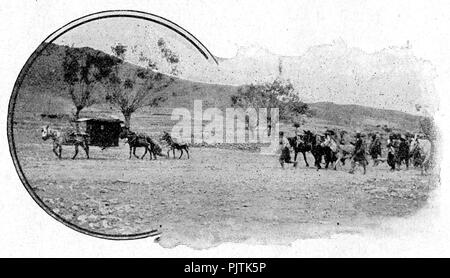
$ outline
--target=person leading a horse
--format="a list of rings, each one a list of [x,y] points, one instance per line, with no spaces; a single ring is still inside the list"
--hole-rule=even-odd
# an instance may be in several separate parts
[[[297,146],[295,147],[298,147],[303,144],[305,143],[302,138],[302,135],[299,129],[300,128],[300,124],[296,123],[294,124],[295,130],[295,134],[296,142]]]
[[[389,138],[387,141],[387,145],[386,145],[388,153],[387,158],[387,163],[390,167],[390,171],[395,171],[396,167],[396,157],[398,146],[396,145],[398,145],[395,138],[393,134],[391,134],[390,133]]]

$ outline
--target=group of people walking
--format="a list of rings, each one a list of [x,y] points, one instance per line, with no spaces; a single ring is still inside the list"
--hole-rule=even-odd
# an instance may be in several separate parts
[[[351,168],[349,173],[354,173],[357,165],[362,166],[364,174],[369,163],[367,156],[368,155],[372,158],[373,166],[377,166],[381,162],[386,161],[392,171],[399,170],[402,164],[406,165],[407,170],[412,162],[415,166],[419,166],[421,157],[420,153],[411,146],[419,140],[409,134],[390,134],[386,143],[387,157],[382,159],[382,154],[383,146],[381,134],[370,134],[367,141],[362,132],[356,132],[352,141],[345,143],[342,137],[336,136],[336,132],[327,130],[324,135],[318,134],[314,135],[309,131],[303,131],[312,135],[306,136],[297,131],[295,137],[287,137],[284,132],[279,132],[280,153],[279,161],[283,169],[285,164],[293,164],[294,167],[298,166],[297,155],[299,145],[303,146],[299,152],[311,151],[316,161],[316,166],[320,169],[320,165],[322,161],[322,155],[325,159],[327,169],[330,162],[335,164],[335,170],[337,162],[343,165],[348,158],[351,162]],[[295,159],[291,158],[291,150],[295,151]],[[305,161],[308,166],[308,163],[305,156]],[[413,146],[419,146],[418,144]]]

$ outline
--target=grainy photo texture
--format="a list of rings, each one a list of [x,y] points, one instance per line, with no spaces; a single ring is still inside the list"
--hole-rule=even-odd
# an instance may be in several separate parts
[[[226,242],[267,244],[288,244],[298,239],[321,237],[337,233],[360,233],[391,219],[411,217],[426,205],[432,192],[439,184],[439,132],[432,117],[439,102],[434,87],[435,71],[432,62],[416,56],[411,42],[370,52],[348,45],[342,38],[311,46],[300,56],[281,56],[258,46],[240,47],[233,58],[218,58],[190,33],[169,20],[145,12],[115,11],[97,13],[75,20],[49,36],[30,57],[17,80],[10,102],[8,128],[11,154],[21,179],[31,195],[49,214],[70,227],[87,234],[104,238],[129,239],[151,236],[164,247],[185,245],[195,248],[210,248]]]

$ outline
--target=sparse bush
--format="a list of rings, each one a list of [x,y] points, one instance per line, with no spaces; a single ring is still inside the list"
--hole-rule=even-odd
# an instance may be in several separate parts
[[[420,126],[422,131],[429,140],[436,140],[437,134],[435,123],[431,117],[422,117],[419,121]]]
[[[272,82],[256,85],[252,84],[247,86],[244,86],[238,89],[238,95],[231,95],[231,102],[233,107],[239,107],[246,108],[253,107],[257,109],[260,108],[279,108],[279,116],[281,120],[285,120],[298,121],[301,115],[308,115],[310,112],[308,105],[300,100],[300,98],[298,94],[294,92],[294,88],[291,82],[279,79],[276,79]]]

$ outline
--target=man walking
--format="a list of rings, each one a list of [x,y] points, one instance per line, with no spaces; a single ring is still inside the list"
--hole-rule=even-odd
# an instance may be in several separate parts
[[[378,135],[376,134],[375,133],[372,137],[372,141],[369,148],[369,151],[373,161],[373,166],[377,166],[379,162],[378,157],[381,157],[381,142]]]
[[[389,170],[394,171],[395,169],[396,162],[396,158],[397,148],[396,143],[393,135],[391,134],[387,142],[387,146],[388,152],[387,161],[388,165],[392,168]]]
[[[355,170],[356,164],[356,163],[360,164],[363,168],[364,172],[362,173],[366,174],[366,169],[367,161],[365,155],[365,145],[360,132],[356,132],[356,137],[355,148],[352,156],[351,169],[349,173],[353,174]]]
[[[398,168],[399,170],[403,161],[404,161],[407,169],[409,168],[409,162],[410,156],[409,152],[410,146],[407,140],[405,135],[401,135],[400,142],[398,149],[397,162]]]

